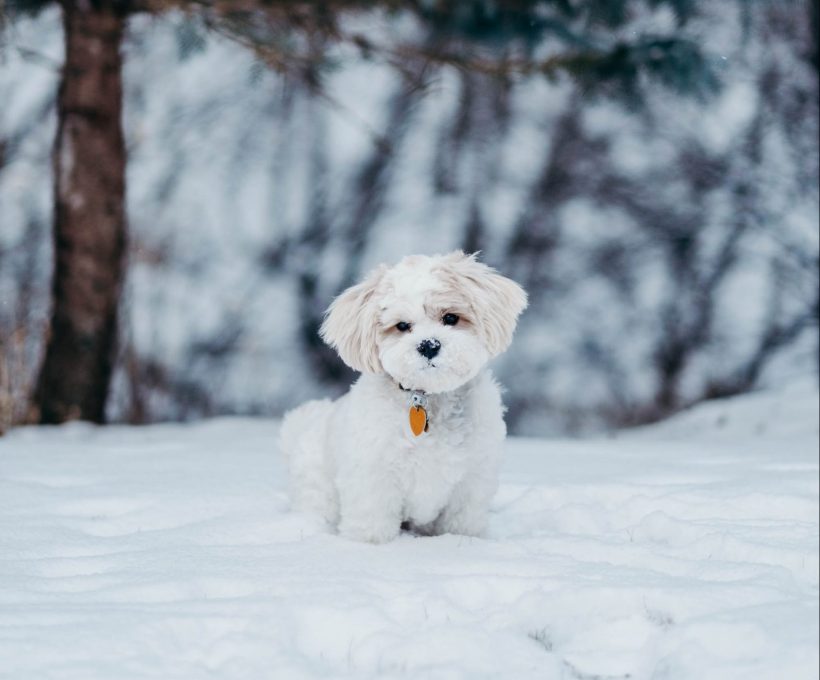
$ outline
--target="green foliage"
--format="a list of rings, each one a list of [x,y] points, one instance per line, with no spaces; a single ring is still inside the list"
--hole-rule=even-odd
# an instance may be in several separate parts
[[[584,92],[615,97],[636,105],[640,105],[642,86],[653,80],[680,95],[690,95],[702,98],[715,91],[719,84],[717,61],[704,54],[699,45],[685,33],[685,25],[696,13],[698,2],[694,0],[421,0],[414,6],[439,43],[458,41],[461,51],[496,49],[505,56],[517,50],[528,56],[518,69],[522,74],[540,73],[551,78],[565,72],[576,80]],[[636,34],[628,39],[614,37],[623,34],[636,15],[667,8],[674,14],[676,27],[666,35]],[[534,48],[544,46],[552,56],[539,62],[533,58]],[[465,69],[470,67],[469,57],[451,58]]]
[[[639,106],[644,85],[654,81],[678,94],[704,97],[716,90],[719,83],[717,61],[709,57],[686,29],[701,3],[696,0],[389,0],[369,3],[345,0],[308,3],[285,0],[262,0],[234,5],[207,0],[181,0],[166,3],[119,3],[124,7],[161,11],[173,7],[185,8],[187,16],[177,32],[181,60],[204,48],[208,28],[217,30],[255,51],[262,61],[281,72],[314,73],[317,84],[322,70],[333,65],[323,50],[315,51],[314,45],[328,46],[351,38],[339,30],[339,18],[347,12],[382,9],[394,14],[415,14],[427,35],[424,46],[401,44],[379,47],[368,35],[353,38],[364,56],[378,55],[396,64],[414,53],[435,63],[482,71],[504,77],[537,74],[554,77],[564,72],[574,78],[585,93],[617,97]],[[675,26],[663,35],[629,32],[630,23],[638,16],[665,9],[675,16]],[[55,0],[7,0],[4,4],[6,15],[35,13]],[[311,45],[307,53],[298,46]],[[309,40],[291,40],[300,35]]]
[[[587,93],[610,96],[625,101],[634,107],[640,105],[642,85],[650,79],[680,95],[690,95],[701,99],[718,91],[720,83],[716,61],[703,54],[696,44],[686,39],[655,36],[644,36],[632,43],[618,43],[609,51],[579,53],[568,58],[563,65]]]
[[[459,37],[465,40],[501,44],[516,40],[532,45],[549,38],[590,46],[601,37],[595,34],[596,30],[625,27],[642,4],[654,10],[667,6],[675,15],[679,26],[685,24],[695,13],[695,0],[591,0],[420,0],[409,4],[440,37]]]

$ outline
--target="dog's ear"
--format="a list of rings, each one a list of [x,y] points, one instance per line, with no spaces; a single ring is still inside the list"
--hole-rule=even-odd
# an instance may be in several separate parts
[[[484,338],[485,345],[492,356],[500,354],[510,345],[519,315],[527,307],[527,295],[523,288],[509,278],[503,276],[491,267],[477,261],[477,253],[467,255],[461,251],[456,251],[445,256],[442,261],[443,272],[451,282],[469,301],[478,333]]]
[[[320,332],[322,339],[337,351],[342,360],[351,368],[360,372],[380,373],[382,369],[377,347],[378,325],[378,305],[374,298],[377,287],[388,268],[382,265],[367,275],[364,281],[347,289],[335,299],[327,310]]]

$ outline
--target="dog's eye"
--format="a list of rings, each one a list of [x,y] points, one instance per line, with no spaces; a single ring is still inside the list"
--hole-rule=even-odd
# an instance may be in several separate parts
[[[406,322],[402,321],[396,324],[395,327],[398,331],[402,332],[406,332],[410,330],[411,326],[412,325]]]
[[[457,324],[459,320],[458,315],[452,313],[448,313],[443,316],[442,321],[443,325],[453,326]]]

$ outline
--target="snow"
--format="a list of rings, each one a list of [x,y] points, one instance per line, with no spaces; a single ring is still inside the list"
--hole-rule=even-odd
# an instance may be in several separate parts
[[[384,677],[464,678],[790,678],[818,677],[818,395],[816,383],[799,383],[786,389],[705,404],[665,423],[605,439],[573,440],[510,439],[487,538],[402,536],[388,545],[357,544],[329,534],[317,521],[289,512],[283,467],[274,445],[278,423],[259,419],[220,419],[192,425],[96,428],[85,424],[17,429],[0,442],[0,678],[361,678]]]

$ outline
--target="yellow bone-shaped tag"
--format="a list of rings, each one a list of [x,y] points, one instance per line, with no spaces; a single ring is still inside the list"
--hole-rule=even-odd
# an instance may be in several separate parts
[[[409,410],[409,421],[411,430],[414,436],[418,436],[427,430],[428,419],[426,410],[421,406],[411,406]]]

